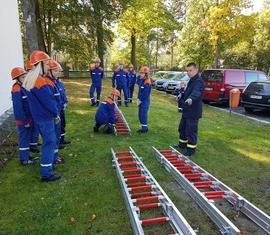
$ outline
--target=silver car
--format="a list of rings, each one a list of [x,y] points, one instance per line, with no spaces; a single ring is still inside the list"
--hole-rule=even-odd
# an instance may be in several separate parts
[[[172,80],[173,79],[177,78],[181,72],[168,72],[167,74],[163,76],[163,79],[161,79],[157,80],[156,84],[156,88],[157,90],[166,91],[166,89],[168,82]]]

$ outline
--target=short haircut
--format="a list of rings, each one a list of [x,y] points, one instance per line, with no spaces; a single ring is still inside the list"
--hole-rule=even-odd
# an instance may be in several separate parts
[[[192,67],[197,68],[197,64],[193,62],[192,62],[188,64],[187,63],[187,67]]]

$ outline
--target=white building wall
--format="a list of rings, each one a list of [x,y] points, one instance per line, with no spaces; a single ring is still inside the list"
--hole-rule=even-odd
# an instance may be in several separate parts
[[[17,0],[0,0],[0,62],[0,116],[6,111],[12,107],[11,98],[11,89],[13,82],[10,75],[11,69],[16,66],[23,67],[23,58],[22,43],[18,11],[18,5]]]

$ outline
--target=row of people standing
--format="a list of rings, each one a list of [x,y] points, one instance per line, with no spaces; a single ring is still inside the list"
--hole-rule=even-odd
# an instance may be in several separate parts
[[[123,91],[124,95],[124,102],[126,107],[128,107],[128,103],[132,103],[133,99],[134,89],[136,82],[138,85],[138,96],[137,100],[138,110],[138,116],[141,126],[141,128],[137,131],[141,133],[146,133],[148,130],[148,114],[150,103],[151,86],[150,71],[148,67],[144,66],[140,68],[140,73],[138,77],[134,70],[134,66],[131,64],[128,65],[128,70],[125,70],[123,61],[119,61],[119,66],[114,72],[112,78],[112,88],[119,92],[112,97],[108,98],[114,100],[115,96],[117,96],[117,102],[120,107],[122,103],[121,95]],[[100,66],[100,60],[97,58],[95,61],[95,67],[90,70],[92,82],[90,89],[90,95],[91,105],[99,106],[99,101],[101,88],[101,84],[104,77],[103,69]],[[97,112],[96,117],[96,124],[94,130],[96,133],[101,125],[105,125],[104,131],[111,134],[113,126],[117,121],[115,118],[111,118],[113,109],[107,108],[111,105],[107,98],[102,104],[103,104]],[[95,100],[93,92],[95,85],[99,83],[99,89],[97,91],[97,99]]]
[[[125,62],[121,61],[119,62],[119,66],[114,72],[112,78],[112,87],[117,89],[122,95],[122,91],[124,95],[124,102],[126,107],[128,107],[128,103],[132,103],[133,99],[134,88],[137,80],[137,76],[133,65],[131,64],[128,65],[128,70],[124,70],[124,63]],[[99,58],[96,58],[94,62],[95,62],[95,66],[90,68],[90,75],[92,82],[89,92],[91,106],[99,106],[102,87],[102,81],[104,78],[104,71],[102,67],[100,65],[101,62]],[[122,105],[121,95],[118,98],[118,105]],[[96,93],[96,99],[95,96],[95,91]]]
[[[41,181],[46,182],[58,180],[62,177],[58,174],[54,174],[53,169],[53,164],[60,164],[65,163],[63,159],[59,157],[58,150],[66,144],[71,143],[65,140],[65,110],[68,102],[65,91],[64,85],[58,77],[59,73],[62,69],[59,63],[53,60],[45,53],[41,51],[33,51],[30,56],[30,60],[27,66],[28,72],[22,68],[16,67],[11,72],[12,79],[16,81],[12,88],[12,96],[13,106],[19,138],[19,158],[22,165],[31,165],[37,163],[37,158],[30,159],[30,147],[32,142],[33,136],[36,138],[34,143],[37,148],[38,136],[40,134],[42,138],[41,157]]]

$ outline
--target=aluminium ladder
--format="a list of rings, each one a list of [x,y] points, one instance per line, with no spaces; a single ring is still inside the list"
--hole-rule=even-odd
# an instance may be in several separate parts
[[[233,206],[236,211],[240,211],[260,227],[268,234],[270,234],[270,217],[254,205],[234,191],[198,165],[172,147],[169,149],[159,150],[153,147],[153,152],[158,161],[173,175],[176,180],[188,193],[195,201],[208,215],[219,228],[221,233],[226,235],[241,234],[240,230],[214,205],[214,200],[223,199],[227,200]]]
[[[122,112],[116,104],[115,107],[114,111],[117,118],[117,122],[114,128],[114,134],[117,135],[129,135],[131,134],[131,130]]]
[[[135,235],[144,235],[144,227],[148,225],[153,226],[158,223],[169,223],[175,235],[196,235],[194,231],[163,190],[161,187],[139,158],[131,147],[130,147],[128,151],[116,152],[111,148],[113,165],[116,171],[119,181],[125,200],[126,207],[127,207],[130,220]],[[140,219],[140,212],[143,210],[153,210],[156,208],[160,209],[164,215],[163,217],[159,217],[147,219]]]

